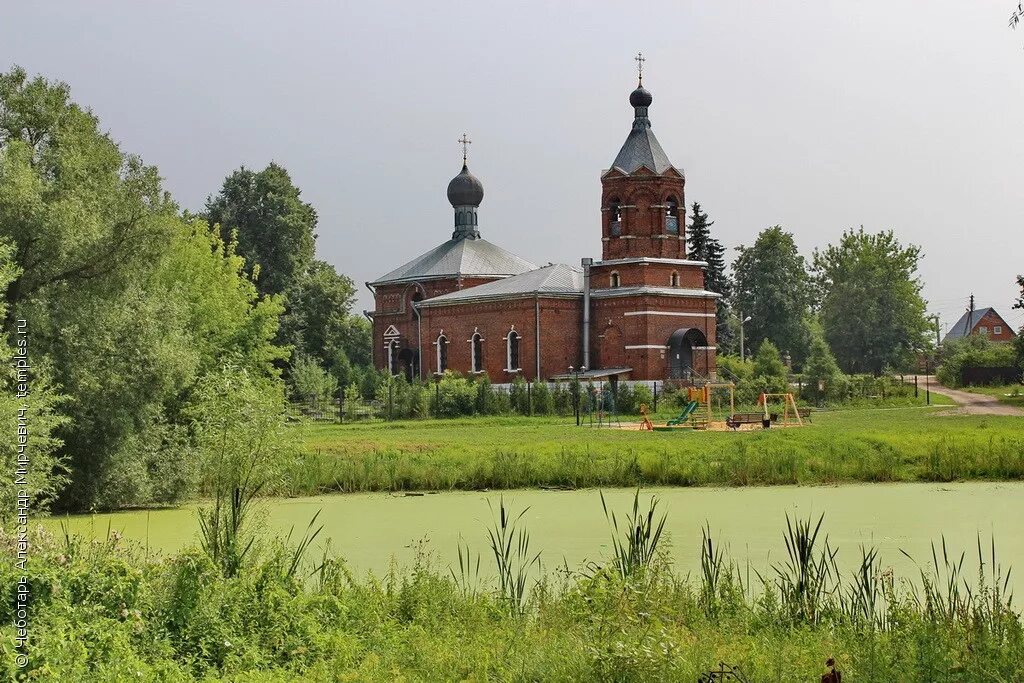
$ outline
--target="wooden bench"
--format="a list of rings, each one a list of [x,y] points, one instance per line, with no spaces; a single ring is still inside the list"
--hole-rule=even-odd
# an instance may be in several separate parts
[[[737,413],[730,416],[726,420],[726,424],[734,430],[738,429],[740,425],[749,424],[760,424],[764,427],[767,428],[773,418],[777,418],[777,415],[770,415],[767,419],[763,413],[759,412],[753,412],[751,413]]]

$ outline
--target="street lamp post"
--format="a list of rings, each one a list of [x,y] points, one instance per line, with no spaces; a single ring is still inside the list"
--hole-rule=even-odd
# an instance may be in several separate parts
[[[745,359],[745,342],[744,327],[745,323],[751,321],[752,317],[748,316],[744,318],[741,311],[739,316],[740,324],[740,347],[741,361]]]

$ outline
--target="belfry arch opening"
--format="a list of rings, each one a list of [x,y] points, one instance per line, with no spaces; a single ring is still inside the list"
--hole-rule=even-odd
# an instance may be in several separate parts
[[[669,196],[665,202],[665,228],[667,234],[679,235],[679,207],[678,202],[674,196]]]
[[[672,333],[668,340],[669,362],[669,377],[675,379],[688,379],[694,375],[694,369],[695,353],[699,350],[707,347],[707,338],[701,330],[694,328],[681,328]]]

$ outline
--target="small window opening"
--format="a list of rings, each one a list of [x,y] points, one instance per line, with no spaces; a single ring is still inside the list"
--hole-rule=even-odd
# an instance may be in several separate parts
[[[670,197],[666,200],[665,209],[666,214],[665,223],[665,227],[668,234],[679,235],[679,229],[678,203],[674,197]]]
[[[483,366],[482,338],[479,333],[474,333],[471,342],[471,366],[472,372],[482,372]]]

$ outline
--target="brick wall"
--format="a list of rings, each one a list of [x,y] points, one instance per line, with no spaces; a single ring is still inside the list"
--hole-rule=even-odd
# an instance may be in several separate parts
[[[672,258],[685,258],[685,179],[671,171],[659,176],[642,169],[627,177],[614,169],[602,178],[602,239],[604,260],[642,256]],[[678,234],[669,234],[666,229],[665,204],[670,197],[678,203]],[[620,220],[618,236],[613,229],[613,204],[618,200]]]
[[[373,361],[376,368],[385,368],[386,362],[385,331],[392,326],[399,332],[398,340],[399,348],[416,349],[417,321],[411,305],[420,295],[424,298],[429,298],[492,281],[498,278],[447,278],[427,281],[418,284],[425,290],[425,295],[416,284],[406,283],[380,286],[375,289],[375,308],[373,320]]]
[[[986,334],[990,340],[1000,342],[1008,342],[1013,340],[1016,335],[1012,328],[998,315],[989,310],[978,322],[974,329],[973,334]]]
[[[483,368],[493,383],[510,382],[518,374],[529,380],[539,377],[545,378],[566,372],[569,365],[580,365],[581,306],[579,299],[541,298],[526,298],[423,308],[423,368],[428,377],[437,371],[437,339],[443,333],[448,340],[448,369],[466,374],[471,371],[473,334],[478,332],[482,336]],[[518,373],[507,367],[507,337],[512,329],[520,335]],[[536,359],[537,341],[536,337],[538,305],[539,309],[541,364],[538,372]]]

